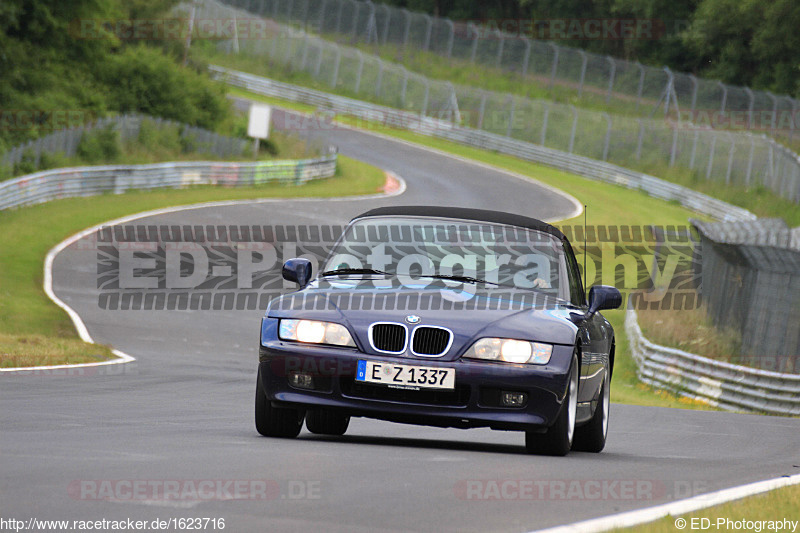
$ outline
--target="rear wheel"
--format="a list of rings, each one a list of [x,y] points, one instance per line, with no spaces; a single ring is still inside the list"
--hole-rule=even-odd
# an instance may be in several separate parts
[[[526,449],[528,453],[545,455],[560,456],[566,455],[570,450],[574,436],[577,407],[579,367],[577,352],[574,352],[572,360],[567,393],[558,416],[554,424],[544,433],[526,432]]]
[[[261,376],[259,370],[255,399],[255,423],[258,433],[264,436],[274,437],[293,438],[297,437],[302,427],[304,417],[302,411],[291,408],[280,408],[272,406],[266,395],[262,382]]]
[[[319,409],[313,409],[306,412],[306,427],[311,433],[327,435],[343,435],[346,431],[349,425],[350,417],[346,416],[334,411]]]
[[[574,450],[590,452],[596,453],[602,451],[605,445],[607,436],[610,405],[610,373],[607,371],[603,382],[597,407],[592,417],[588,423],[580,427],[576,428],[575,439],[573,445]]]

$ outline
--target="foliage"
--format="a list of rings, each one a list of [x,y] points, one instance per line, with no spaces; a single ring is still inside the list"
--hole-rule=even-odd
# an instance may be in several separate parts
[[[224,122],[228,107],[222,88],[198,68],[181,66],[182,43],[175,40],[122,40],[114,31],[121,21],[162,17],[178,0],[3,0],[0,4],[0,99],[3,115],[0,130],[0,151],[60,128],[53,126],[53,117],[62,112],[74,113],[87,122],[111,114],[134,111],[157,115],[214,130]],[[37,120],[23,124],[20,115],[32,112],[38,116]]]
[[[625,19],[653,21],[653,38],[558,39],[564,44],[657,66],[666,65],[674,70],[688,72],[734,84],[800,97],[800,62],[796,53],[800,48],[800,34],[795,30],[800,24],[800,3],[795,0],[772,0],[768,2],[757,0],[500,0],[493,2],[474,2],[470,0],[383,0],[388,4],[459,20],[522,19],[545,23],[549,19]]]

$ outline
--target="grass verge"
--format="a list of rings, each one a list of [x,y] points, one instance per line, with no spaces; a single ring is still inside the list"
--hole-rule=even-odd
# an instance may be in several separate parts
[[[108,347],[84,344],[78,337],[68,316],[47,297],[42,289],[44,257],[52,247],[74,233],[109,220],[152,209],[212,201],[265,198],[329,197],[377,193],[384,183],[384,174],[380,169],[340,155],[337,175],[330,179],[313,181],[301,186],[285,185],[274,183],[256,187],[228,188],[200,187],[177,190],[163,190],[65,199],[13,210],[0,211],[0,232],[4,237],[4,249],[15,252],[0,254],[0,367],[31,366],[96,362],[113,357]]]
[[[772,521],[781,522],[785,519],[792,521],[800,521],[800,511],[798,505],[800,501],[800,484],[765,493],[680,516],[684,521],[684,528],[676,528],[677,517],[668,516],[653,522],[629,528],[614,530],[629,533],[675,533],[683,529],[687,531],[697,530],[716,531],[779,531],[787,529],[770,528],[763,525],[759,526],[739,527],[728,525],[727,520],[737,522],[742,520],[751,522]],[[709,522],[702,522],[703,518]],[[793,531],[790,526],[788,531]]]

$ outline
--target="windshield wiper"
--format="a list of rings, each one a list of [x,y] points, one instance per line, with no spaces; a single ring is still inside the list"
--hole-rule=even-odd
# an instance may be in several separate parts
[[[450,280],[459,282],[474,283],[474,284],[481,283],[490,284],[498,286],[501,286],[501,284],[494,282],[473,277],[468,276],[452,275],[439,275],[436,274],[432,275],[424,275],[420,277],[426,277],[436,279]]]
[[[343,275],[354,274],[368,274],[389,275],[393,275],[387,272],[379,270],[367,268],[341,268],[322,272],[320,276],[324,277],[327,276]]]

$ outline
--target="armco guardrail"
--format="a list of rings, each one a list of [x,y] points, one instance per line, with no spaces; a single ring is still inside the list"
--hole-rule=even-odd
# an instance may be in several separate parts
[[[652,386],[669,390],[686,397],[697,399],[727,410],[746,410],[785,415],[800,415],[800,375],[771,372],[717,361],[679,350],[654,344],[644,337],[638,324],[636,312],[632,309],[627,309],[625,327],[633,357],[637,364],[639,380]]]
[[[132,189],[142,190],[162,188],[175,188],[199,185],[246,186],[277,182],[301,184],[309,180],[332,177],[336,171],[337,154],[332,150],[328,155],[313,159],[284,161],[240,162],[176,162],[146,165],[76,167],[44,171],[0,182],[0,210],[39,203],[67,197],[88,196],[104,193],[121,193]]]
[[[438,137],[470,146],[496,151],[540,163],[583,176],[588,178],[642,190],[655,197],[678,201],[687,208],[725,221],[752,220],[757,217],[746,210],[678,185],[638,172],[608,163],[518,140],[489,132],[456,126],[450,122],[331,94],[217,66],[210,66],[211,71],[218,77],[223,78],[230,84],[260,94],[312,105],[321,110],[350,115],[390,126],[407,129],[426,135]]]

